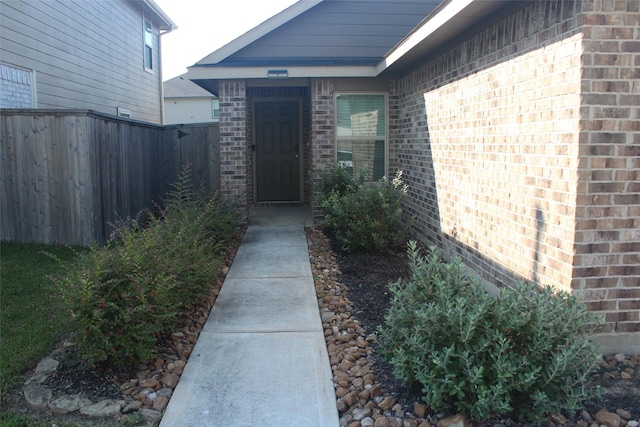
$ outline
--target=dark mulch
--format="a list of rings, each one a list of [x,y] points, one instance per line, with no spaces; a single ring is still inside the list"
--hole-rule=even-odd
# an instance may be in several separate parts
[[[341,249],[341,245],[330,231],[324,230],[329,239],[341,273],[338,280],[349,288],[347,295],[351,302],[353,317],[358,320],[368,335],[375,333],[379,325],[384,324],[384,318],[388,310],[392,296],[388,285],[399,280],[403,281],[410,280],[411,272],[405,249],[401,247],[394,248],[390,253],[345,252]],[[374,367],[378,380],[387,389],[406,407],[412,407],[414,402],[420,401],[420,389],[410,389],[394,378],[392,366],[382,358],[381,352],[377,351],[373,354]]]
[[[90,368],[84,367],[75,345],[64,350],[65,354],[59,357],[60,363],[56,371],[48,376],[44,383],[47,388],[55,391],[57,395],[67,395],[79,394],[95,402],[105,399],[119,399],[123,395],[120,386],[124,380],[135,377],[135,370],[119,368],[107,363],[102,363]]]

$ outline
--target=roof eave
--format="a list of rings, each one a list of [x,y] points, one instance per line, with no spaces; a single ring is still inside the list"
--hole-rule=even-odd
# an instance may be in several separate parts
[[[377,76],[392,70],[397,70],[413,64],[420,58],[424,57],[440,48],[443,44],[451,40],[479,22],[485,17],[496,11],[501,6],[511,2],[511,0],[450,0],[437,8],[429,15],[406,37],[385,55],[376,67]]]
[[[254,67],[220,67],[195,65],[188,68],[188,72],[187,77],[191,80],[207,80],[250,79],[268,79],[271,70],[286,70],[286,78],[319,78],[362,77],[376,77],[376,67],[372,65],[368,66],[316,66],[270,67],[266,66]]]
[[[163,35],[177,29],[178,27],[160,7],[152,0],[143,0],[144,4],[158,17],[161,23],[160,28]]]

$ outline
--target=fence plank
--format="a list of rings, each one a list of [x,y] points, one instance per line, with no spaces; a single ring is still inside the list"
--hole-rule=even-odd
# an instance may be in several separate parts
[[[48,183],[48,175],[49,163],[47,157],[47,144],[46,140],[47,128],[47,122],[46,117],[42,115],[34,116],[34,180],[33,184],[36,198],[36,217],[35,222],[40,228],[39,232],[47,241],[50,237],[51,229],[50,201]]]
[[[219,189],[219,140],[217,124],[187,126],[179,128],[190,135],[178,140],[178,126],[165,127],[120,119],[87,111],[21,110],[0,110],[1,164],[0,178],[1,204],[0,239],[13,241],[76,244],[105,243],[112,229],[110,224],[123,217],[135,217],[142,208],[154,208],[154,203],[160,203],[186,164],[191,164],[196,183],[202,183],[212,189]]]
[[[0,178],[2,183],[1,192],[0,207],[2,215],[0,219],[1,234],[11,240],[17,239],[16,230],[17,225],[8,220],[13,217],[17,208],[18,195],[16,178],[17,176],[17,162],[15,124],[15,117],[5,117],[1,119],[3,124],[1,131],[2,133],[1,147],[2,175]]]

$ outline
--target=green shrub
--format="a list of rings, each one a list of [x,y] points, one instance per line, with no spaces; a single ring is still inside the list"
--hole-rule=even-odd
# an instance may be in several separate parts
[[[145,221],[131,220],[116,224],[112,239],[103,247],[93,247],[86,253],[79,255],[76,263],[65,266],[65,274],[56,280],[65,304],[75,321],[79,353],[88,365],[106,361],[119,365],[127,365],[150,359],[153,346],[159,335],[173,325],[179,312],[191,307],[202,299],[215,281],[221,265],[220,255],[237,227],[237,216],[232,207],[226,205],[218,194],[208,195],[201,191],[197,193],[191,188],[188,169],[181,176],[159,214],[145,212]]]
[[[402,202],[407,193],[407,187],[402,181],[402,171],[398,172],[393,180],[389,181],[385,176],[379,182],[365,182],[364,173],[355,178],[350,177],[344,168],[337,167],[328,171],[319,185],[320,196],[318,200],[323,212],[325,221],[335,234],[345,251],[349,252],[357,250],[374,251],[389,251],[394,247],[404,243],[409,228],[402,222],[403,218]]]
[[[353,187],[365,182],[366,178],[366,172],[362,171],[354,178],[352,170],[338,164],[330,164],[321,169],[313,172],[314,176],[314,189],[316,193],[316,199],[320,205],[332,195],[340,197],[344,196],[348,192],[353,191]]]
[[[598,365],[600,360],[595,343],[583,338],[585,333],[593,332],[601,321],[573,296],[546,287],[540,291],[533,284],[519,283],[515,289],[503,289],[497,298],[490,296],[479,283],[466,277],[460,259],[445,264],[434,247],[426,258],[419,255],[415,242],[411,242],[408,250],[413,276],[409,283],[396,282],[390,286],[393,297],[384,325],[379,328],[378,339],[383,355],[394,367],[395,376],[409,386],[422,385],[423,400],[436,411],[463,412],[478,420],[484,420],[494,415],[506,415],[518,420],[539,423],[545,421],[549,413],[577,409],[581,401],[595,393],[586,386],[589,375]]]

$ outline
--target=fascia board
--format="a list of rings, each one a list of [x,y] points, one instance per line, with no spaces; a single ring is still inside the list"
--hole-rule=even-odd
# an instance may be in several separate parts
[[[267,79],[267,75],[269,70],[274,68],[287,70],[288,78],[321,78],[325,77],[329,78],[348,77],[375,77],[377,74],[375,66],[327,66],[305,67],[211,67],[194,65],[188,68],[187,78],[191,80],[203,80],[242,79]]]
[[[473,14],[472,10],[483,7],[483,3],[487,5],[494,3],[503,3],[489,0],[453,0],[437,10],[434,15],[425,21],[406,38],[390,51],[376,67],[377,73],[380,74],[390,67],[417,46],[421,43],[433,36],[438,32],[447,30],[453,23],[458,18]]]
[[[296,3],[235,39],[197,62],[196,65],[203,64],[217,64],[228,57],[284,24],[294,18],[310,9],[324,0],[301,0]]]

